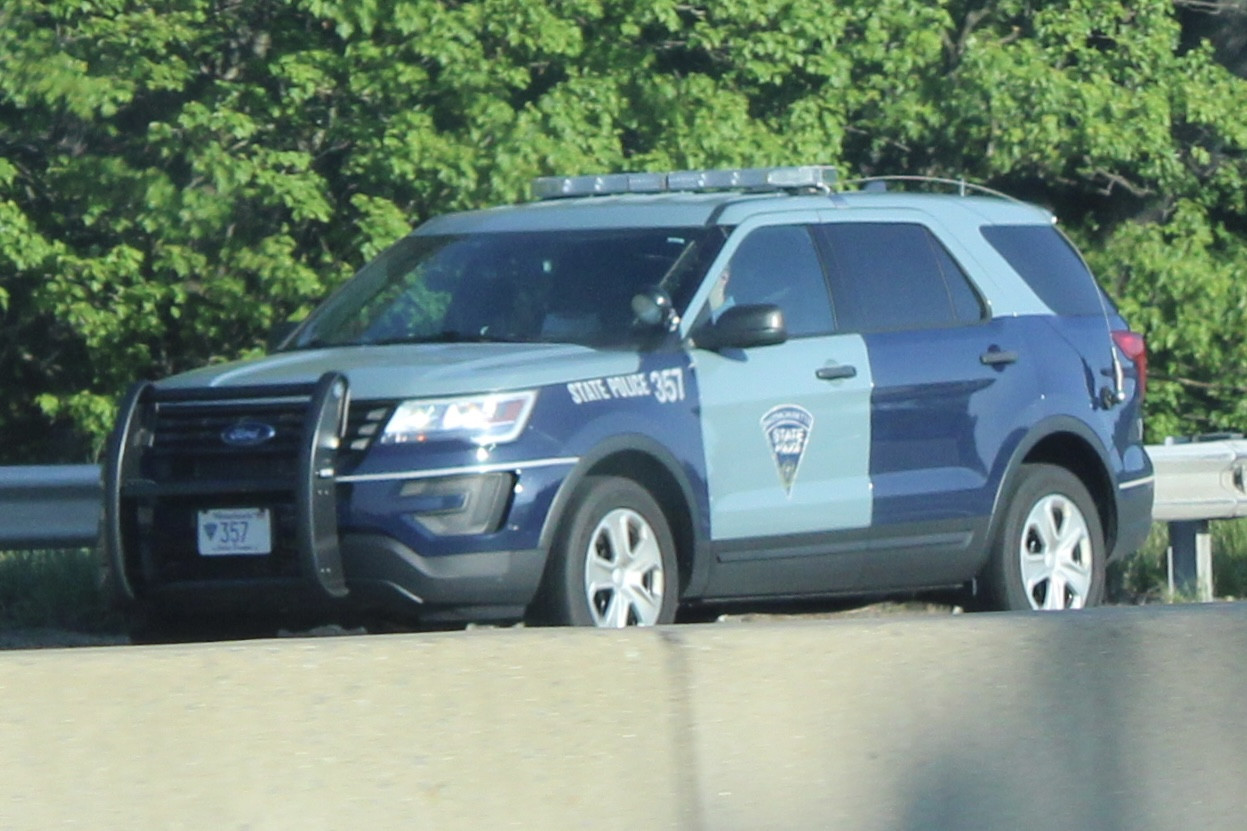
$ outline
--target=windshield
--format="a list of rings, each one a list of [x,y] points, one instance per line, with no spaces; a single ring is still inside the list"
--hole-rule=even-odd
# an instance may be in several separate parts
[[[650,287],[659,286],[671,295],[677,312],[682,312],[723,239],[723,231],[702,227],[690,229],[623,229],[485,233],[457,236],[408,236],[380,255],[315,311],[287,348],[367,344],[479,341],[561,342],[603,347],[634,346],[644,332],[636,327],[631,305],[632,296]]]

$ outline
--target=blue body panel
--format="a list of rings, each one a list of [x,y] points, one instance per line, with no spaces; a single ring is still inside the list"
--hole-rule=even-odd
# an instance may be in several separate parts
[[[363,464],[340,478],[350,495],[343,503],[339,523],[344,532],[386,534],[424,556],[440,556],[459,553],[538,548],[556,495],[587,458],[603,445],[665,448],[699,501],[694,507],[700,533],[708,532],[703,444],[696,403],[699,399],[696,378],[683,351],[630,355],[618,354],[613,374],[578,378],[539,388],[537,401],[526,431],[514,442],[489,448],[463,443],[374,445]],[[405,482],[434,476],[495,471],[514,471],[517,479],[505,524],[494,533],[445,536],[431,533],[406,511],[400,492]]]
[[[1017,432],[1033,405],[1035,351],[1021,357],[1017,363],[1003,367],[984,366],[979,356],[993,348],[1026,351],[1025,319],[1008,318],[966,327],[866,335],[875,385],[871,401],[872,436],[870,473],[874,488],[874,515],[876,524],[931,521],[943,518],[981,517],[990,514],[1002,472],[996,465],[1002,449],[1018,438]]]
[[[1113,373],[1109,336],[1103,317],[1063,318],[1058,329],[1049,315],[995,319],[982,326],[866,335],[873,375],[871,477],[874,488],[874,522],[880,526],[935,522],[958,517],[985,523],[999,502],[1006,477],[1021,460],[1019,455],[1039,427],[1044,435],[1073,428],[1054,428],[1051,423],[1059,418],[1082,426],[1078,433],[1118,485],[1151,478],[1151,469],[1138,434],[1139,409],[1132,385],[1127,403],[1105,408],[1099,394]],[[980,355],[996,349],[1016,352],[1016,362],[994,366],[981,364]]]

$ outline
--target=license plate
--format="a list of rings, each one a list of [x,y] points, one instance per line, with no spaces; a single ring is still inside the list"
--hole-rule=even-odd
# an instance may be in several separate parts
[[[270,512],[268,508],[202,509],[198,513],[198,552],[204,556],[266,555],[272,552],[272,542]]]

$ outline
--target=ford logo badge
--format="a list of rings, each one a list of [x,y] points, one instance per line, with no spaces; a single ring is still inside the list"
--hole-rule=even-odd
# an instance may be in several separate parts
[[[221,434],[222,441],[229,445],[239,447],[253,447],[268,441],[276,435],[276,429],[270,425],[262,422],[251,420],[241,420],[223,430]]]

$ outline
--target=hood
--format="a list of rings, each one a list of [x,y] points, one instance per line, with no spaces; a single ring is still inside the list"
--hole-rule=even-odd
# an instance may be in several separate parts
[[[641,357],[635,352],[601,351],[582,346],[561,344],[420,344],[416,345],[350,346],[278,353],[255,359],[207,367],[171,377],[158,383],[160,388],[216,387],[301,383],[314,383],[324,372],[337,371],[347,375],[353,399],[392,399],[443,396],[527,388],[638,371]]]

